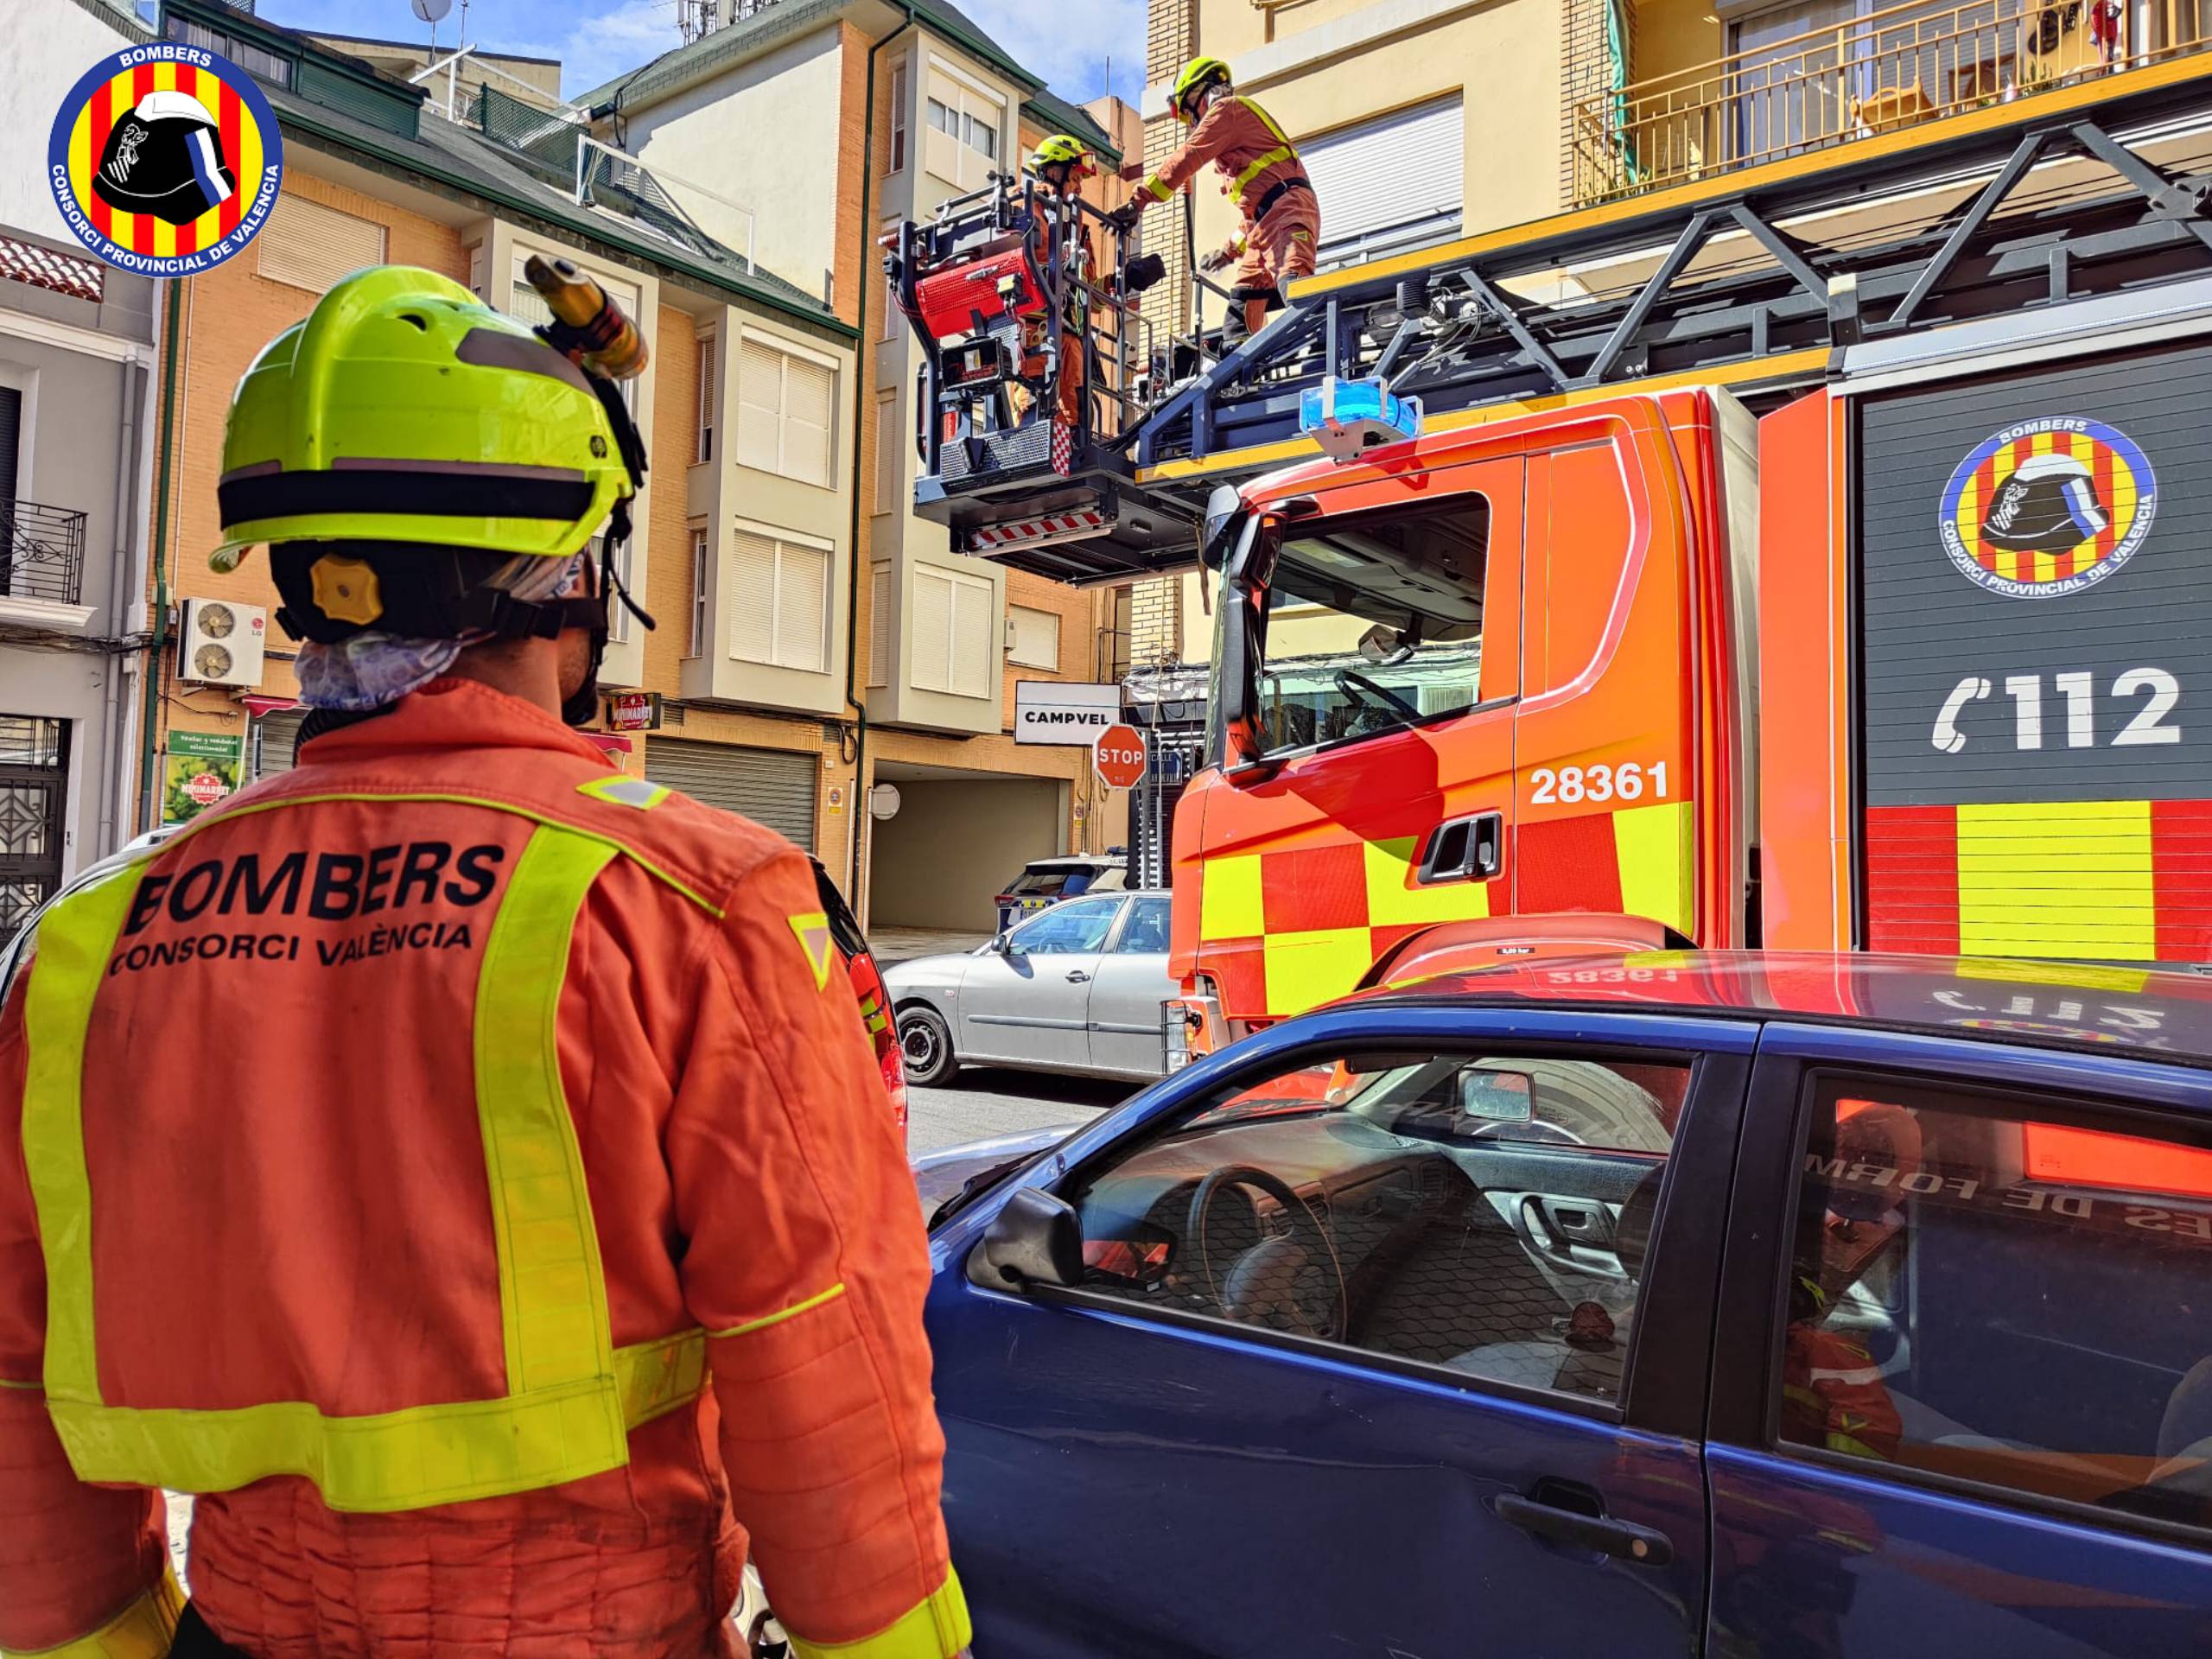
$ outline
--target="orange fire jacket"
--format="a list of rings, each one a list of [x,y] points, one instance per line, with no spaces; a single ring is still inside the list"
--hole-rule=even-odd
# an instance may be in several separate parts
[[[1224,191],[1233,194],[1248,219],[1254,216],[1254,208],[1276,184],[1305,176],[1295,149],[1279,125],[1255,102],[1237,95],[1215,97],[1185,140],[1143,184],[1136,200],[1144,203],[1164,202],[1192,180],[1209,162],[1224,176]]]
[[[216,1632],[257,1656],[719,1654],[748,1546],[799,1652],[862,1659],[945,1659],[969,1637],[938,1507],[942,1451],[920,1314],[929,1267],[917,1195],[804,860],[774,835],[610,770],[594,748],[538,709],[472,683],[440,680],[384,715],[306,745],[298,769],[245,791],[134,868],[51,912],[0,1022],[0,1649],[161,1654],[175,1612],[153,1487],[197,1491],[191,1588]]]

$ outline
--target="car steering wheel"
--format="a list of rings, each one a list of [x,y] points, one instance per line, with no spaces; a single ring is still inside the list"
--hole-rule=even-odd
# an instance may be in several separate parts
[[[1353,668],[1338,670],[1335,677],[1338,686],[1355,703],[1367,706],[1375,701],[1387,706],[1409,722],[1418,722],[1423,718],[1421,710],[1395,692]]]
[[[1206,1278],[1208,1292],[1226,1319],[1291,1330],[1328,1341],[1343,1341],[1348,1325],[1347,1290],[1341,1263],[1328,1232],[1311,1206],[1291,1186],[1268,1170],[1240,1163],[1209,1172],[1192,1193],[1185,1236],[1193,1241]],[[1230,1185],[1252,1189],[1274,1198],[1292,1226],[1288,1236],[1268,1236],[1239,1256],[1224,1281],[1217,1281],[1206,1238],[1207,1220],[1216,1195]],[[1327,1291],[1325,1307],[1315,1308],[1315,1290]]]

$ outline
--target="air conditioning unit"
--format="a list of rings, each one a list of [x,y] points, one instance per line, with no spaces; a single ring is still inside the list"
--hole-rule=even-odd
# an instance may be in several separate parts
[[[241,688],[257,688],[262,681],[267,622],[266,608],[231,601],[188,599],[182,602],[180,618],[178,678],[187,681]]]

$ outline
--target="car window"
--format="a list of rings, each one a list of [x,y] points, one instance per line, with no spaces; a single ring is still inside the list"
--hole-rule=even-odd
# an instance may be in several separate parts
[[[1354,1053],[1245,1083],[1084,1174],[1071,1196],[1083,1223],[1087,1287],[1136,1301],[1336,1343],[1478,1379],[1610,1403],[1618,1402],[1669,1149],[1691,1077],[1687,1065],[1549,1056]]]
[[[1773,1401],[1781,1440],[1843,1456],[2212,1529],[2212,1143],[2088,1128],[2061,1103],[1830,1077],[1815,1080],[1792,1246],[1789,1304]]]
[[[1159,897],[1136,899],[1115,950],[1120,954],[1164,953],[1168,950],[1170,912],[1169,900]]]
[[[1027,870],[1006,890],[1008,895],[1020,897],[1057,896],[1062,893],[1071,872],[1065,868],[1041,870]]]
[[[1058,905],[1016,927],[1009,937],[1030,954],[1096,952],[1102,950],[1122,901],[1117,899],[1088,902],[1071,901]]]

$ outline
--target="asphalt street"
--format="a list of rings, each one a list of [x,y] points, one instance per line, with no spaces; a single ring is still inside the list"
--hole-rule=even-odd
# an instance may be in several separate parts
[[[957,1073],[950,1088],[910,1088],[909,1151],[917,1154],[966,1141],[984,1140],[1038,1128],[1079,1125],[1130,1096],[1140,1085],[1129,1083],[1001,1070],[973,1069]]]

